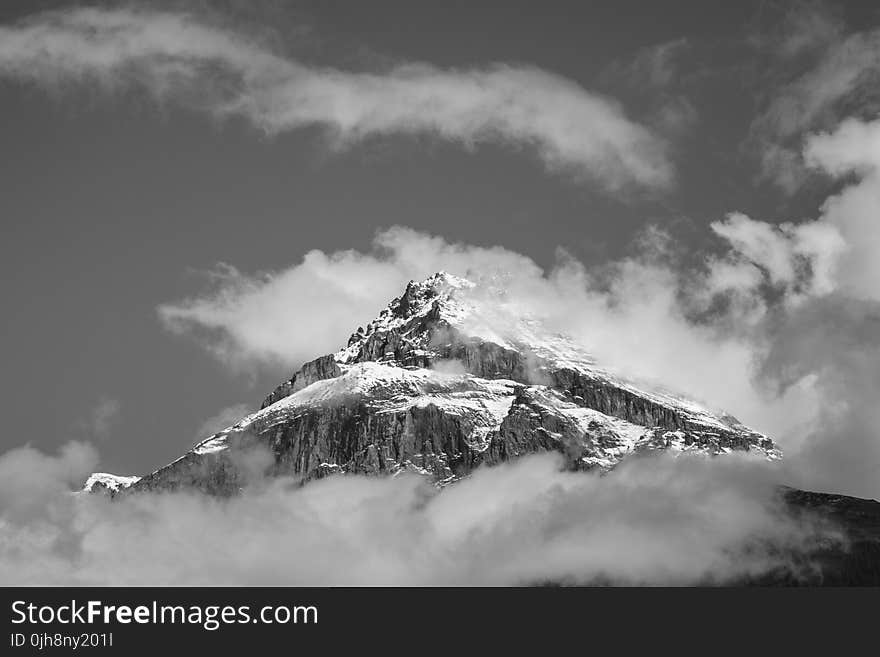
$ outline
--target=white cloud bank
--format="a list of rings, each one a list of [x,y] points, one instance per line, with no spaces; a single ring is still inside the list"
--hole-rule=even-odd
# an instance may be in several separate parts
[[[534,149],[548,169],[594,180],[610,190],[633,185],[650,189],[662,188],[672,183],[673,173],[664,142],[645,127],[629,120],[617,102],[585,90],[573,81],[533,67],[498,64],[475,69],[446,70],[422,63],[404,63],[380,72],[352,72],[306,65],[270,48],[263,41],[191,14],[86,8],[38,14],[8,26],[0,26],[0,75],[49,87],[77,84],[99,85],[102,89],[138,88],[158,99],[177,102],[222,117],[241,117],[270,134],[309,127],[323,127],[337,147],[375,136],[398,134],[424,134],[470,146],[487,141]]]
[[[846,257],[840,260],[837,273],[841,289],[860,299],[880,301],[880,222],[877,217],[880,206],[880,119],[868,122],[851,119],[840,124],[833,132],[815,135],[808,139],[805,149],[805,158],[808,164],[818,168],[835,177],[855,176],[856,182],[849,185],[836,195],[826,200],[822,210],[822,220],[839,231],[847,244]]]
[[[59,472],[86,471],[76,446],[55,457],[18,451],[0,456],[0,483],[24,465],[39,505],[22,512],[13,496],[0,495],[0,580],[1,584],[110,585],[164,584],[333,585],[498,585],[557,583],[671,584],[718,583],[786,568],[795,576],[809,574],[810,563],[793,563],[790,552],[841,538],[833,529],[785,514],[775,491],[769,466],[743,458],[717,459],[656,457],[641,459],[606,476],[561,472],[558,454],[535,455],[507,465],[479,470],[469,479],[439,492],[416,475],[393,478],[334,477],[299,487],[281,478],[263,482],[228,500],[189,493],[148,493],[109,501],[100,495],[59,495]]]

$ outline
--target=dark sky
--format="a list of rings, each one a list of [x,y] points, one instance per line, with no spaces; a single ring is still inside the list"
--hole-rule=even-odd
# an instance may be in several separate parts
[[[242,402],[254,405],[289,372],[282,366],[232,374],[192,341],[162,329],[155,307],[196,293],[203,282],[197,273],[223,261],[247,272],[278,269],[296,263],[308,250],[367,249],[377,229],[400,224],[476,245],[503,245],[549,266],[559,245],[589,264],[621,256],[647,221],[675,227],[679,238],[697,248],[706,235],[697,229],[735,209],[769,221],[812,211],[816,200],[809,191],[793,198],[755,179],[755,163],[747,145],[750,124],[769,89],[761,53],[748,40],[773,31],[787,9],[771,2],[614,2],[319,2],[215,3],[211,7],[247,25],[269,29],[307,62],[356,70],[389,60],[414,60],[457,69],[503,61],[537,66],[620,100],[632,118],[650,123],[664,94],[685,98],[695,115],[673,139],[678,184],[665,194],[613,193],[545,172],[539,160],[505,146],[483,145],[473,149],[420,137],[373,138],[343,152],[331,152],[320,133],[306,128],[269,138],[236,118],[220,122],[172,103],[160,104],[124,89],[109,95],[76,88],[39,89],[21,81],[0,78],[0,212],[4,227],[0,297],[3,307],[2,341],[3,449],[26,442],[48,450],[72,438],[97,440],[107,471],[144,472],[176,458],[194,441],[200,424],[224,407]],[[683,38],[689,46],[671,84],[654,91],[632,71],[641,51]],[[0,10],[2,24],[60,2],[5,2]],[[94,410],[109,400],[119,405],[106,430],[95,428]],[[867,21],[862,9],[842,9],[847,22]]]

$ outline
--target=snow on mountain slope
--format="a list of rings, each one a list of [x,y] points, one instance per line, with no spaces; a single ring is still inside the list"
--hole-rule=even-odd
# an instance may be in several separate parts
[[[284,424],[307,410],[340,405],[345,400],[364,404],[373,413],[404,413],[413,408],[437,407],[447,414],[470,417],[473,424],[470,436],[478,442],[499,427],[515,398],[516,382],[502,380],[486,380],[464,375],[457,375],[416,368],[405,369],[374,362],[366,362],[349,365],[341,376],[318,381],[243,419],[228,429],[215,435],[196,445],[192,451],[202,454],[218,451],[227,447],[226,438],[230,432],[242,432],[258,426],[264,431]]]
[[[502,291],[491,294],[475,294],[479,289],[475,283],[440,271],[422,283],[411,282],[401,298],[392,302],[365,330],[352,335],[348,346],[335,354],[334,359],[341,364],[364,360],[389,360],[394,352],[378,353],[369,346],[371,341],[398,333],[403,341],[411,345],[411,359],[427,362],[446,357],[441,346],[445,326],[452,331],[523,355],[533,370],[525,372],[539,382],[548,370],[571,369],[596,381],[615,386],[658,404],[674,409],[695,423],[723,430],[731,428],[731,421],[713,413],[701,404],[667,392],[643,387],[617,376],[598,366],[592,356],[566,336],[548,330],[539,319],[526,315],[517,305],[508,306]]]
[[[122,489],[127,488],[138,481],[141,478],[137,476],[123,476],[100,472],[90,474],[82,489],[83,492],[95,492],[101,489],[115,493]]]
[[[308,479],[341,472],[387,474],[410,470],[429,475],[442,484],[468,474],[479,465],[499,462],[537,451],[558,450],[572,469],[609,469],[634,452],[661,449],[719,455],[736,450],[756,451],[771,460],[781,456],[771,439],[697,403],[664,391],[648,390],[600,368],[588,353],[565,336],[548,331],[540,321],[509,305],[503,290],[440,272],[420,283],[413,282],[371,322],[355,331],[343,349],[307,363],[266,398],[260,410],[200,442],[178,460],[132,484],[130,490],[191,486],[226,494],[239,489],[245,477],[234,455],[257,444],[270,450],[273,461],[265,471]]]

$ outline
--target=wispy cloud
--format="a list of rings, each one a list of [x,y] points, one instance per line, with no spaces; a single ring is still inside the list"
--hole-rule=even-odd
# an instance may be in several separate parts
[[[223,408],[203,422],[196,431],[194,435],[194,442],[205,438],[230,426],[248,414],[255,410],[252,406],[244,403],[238,403]]]
[[[636,87],[648,86],[657,89],[662,89],[674,84],[681,75],[681,61],[691,50],[689,41],[685,38],[679,38],[641,49],[628,60],[615,62],[605,72],[605,78],[619,78],[621,82]]]
[[[646,110],[644,120],[661,134],[679,138],[699,121],[698,111],[690,98],[689,82],[693,77],[694,49],[692,44],[687,38],[679,38],[641,49],[629,58],[615,61],[605,69],[602,78],[611,89],[624,89],[629,96],[640,99],[640,103]]]
[[[117,399],[105,396],[101,398],[92,410],[92,413],[86,427],[91,438],[103,440],[109,437],[112,429],[118,420],[121,412],[121,403]]]
[[[403,63],[377,72],[353,72],[307,65],[272,48],[259,39],[191,14],[124,10],[80,9],[39,14],[0,29],[0,75],[46,86],[89,84],[107,90],[136,87],[163,101],[178,102],[220,117],[240,116],[268,134],[311,127],[322,128],[337,148],[374,136],[423,134],[467,145],[494,142],[534,150],[549,170],[596,182],[609,189],[633,186],[657,190],[673,183],[673,168],[667,157],[665,142],[645,127],[628,119],[619,103],[583,89],[578,83],[534,67],[500,64],[470,69],[441,69],[425,63]]]
[[[781,34],[774,35],[774,40],[765,39],[763,45],[771,55],[773,75],[773,92],[768,95],[768,102],[752,122],[751,137],[762,153],[762,177],[771,180],[784,190],[791,193],[797,191],[812,174],[803,156],[803,145],[810,134],[819,130],[830,130],[845,118],[872,119],[880,110],[880,95],[876,90],[876,82],[880,72],[880,29],[866,29],[848,33],[845,22],[823,2],[805,3],[791,9]]]
[[[768,11],[772,15],[782,12],[781,20],[772,23],[773,27],[769,32],[753,37],[754,44],[772,52],[783,59],[790,60],[822,51],[843,38],[846,26],[842,16],[841,8],[823,0],[796,0],[779,6],[763,7],[762,11]]]

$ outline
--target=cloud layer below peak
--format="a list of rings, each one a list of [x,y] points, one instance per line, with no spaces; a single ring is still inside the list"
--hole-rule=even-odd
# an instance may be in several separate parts
[[[771,466],[735,455],[716,461],[696,458],[657,456],[637,460],[605,477],[560,471],[561,459],[555,454],[534,455],[499,467],[479,469],[471,478],[439,491],[416,475],[389,478],[333,477],[299,486],[284,478],[254,481],[240,496],[222,500],[190,491],[138,494],[109,500],[101,495],[63,493],[73,472],[84,478],[96,455],[84,444],[70,444],[57,457],[24,447],[0,455],[0,491],[19,485],[27,473],[27,506],[19,495],[0,495],[0,583],[22,585],[517,585],[543,583],[687,584],[729,582],[782,569],[797,577],[810,573],[788,555],[794,550],[811,551],[819,541],[840,541],[839,533],[812,520],[788,515],[774,491]]]

